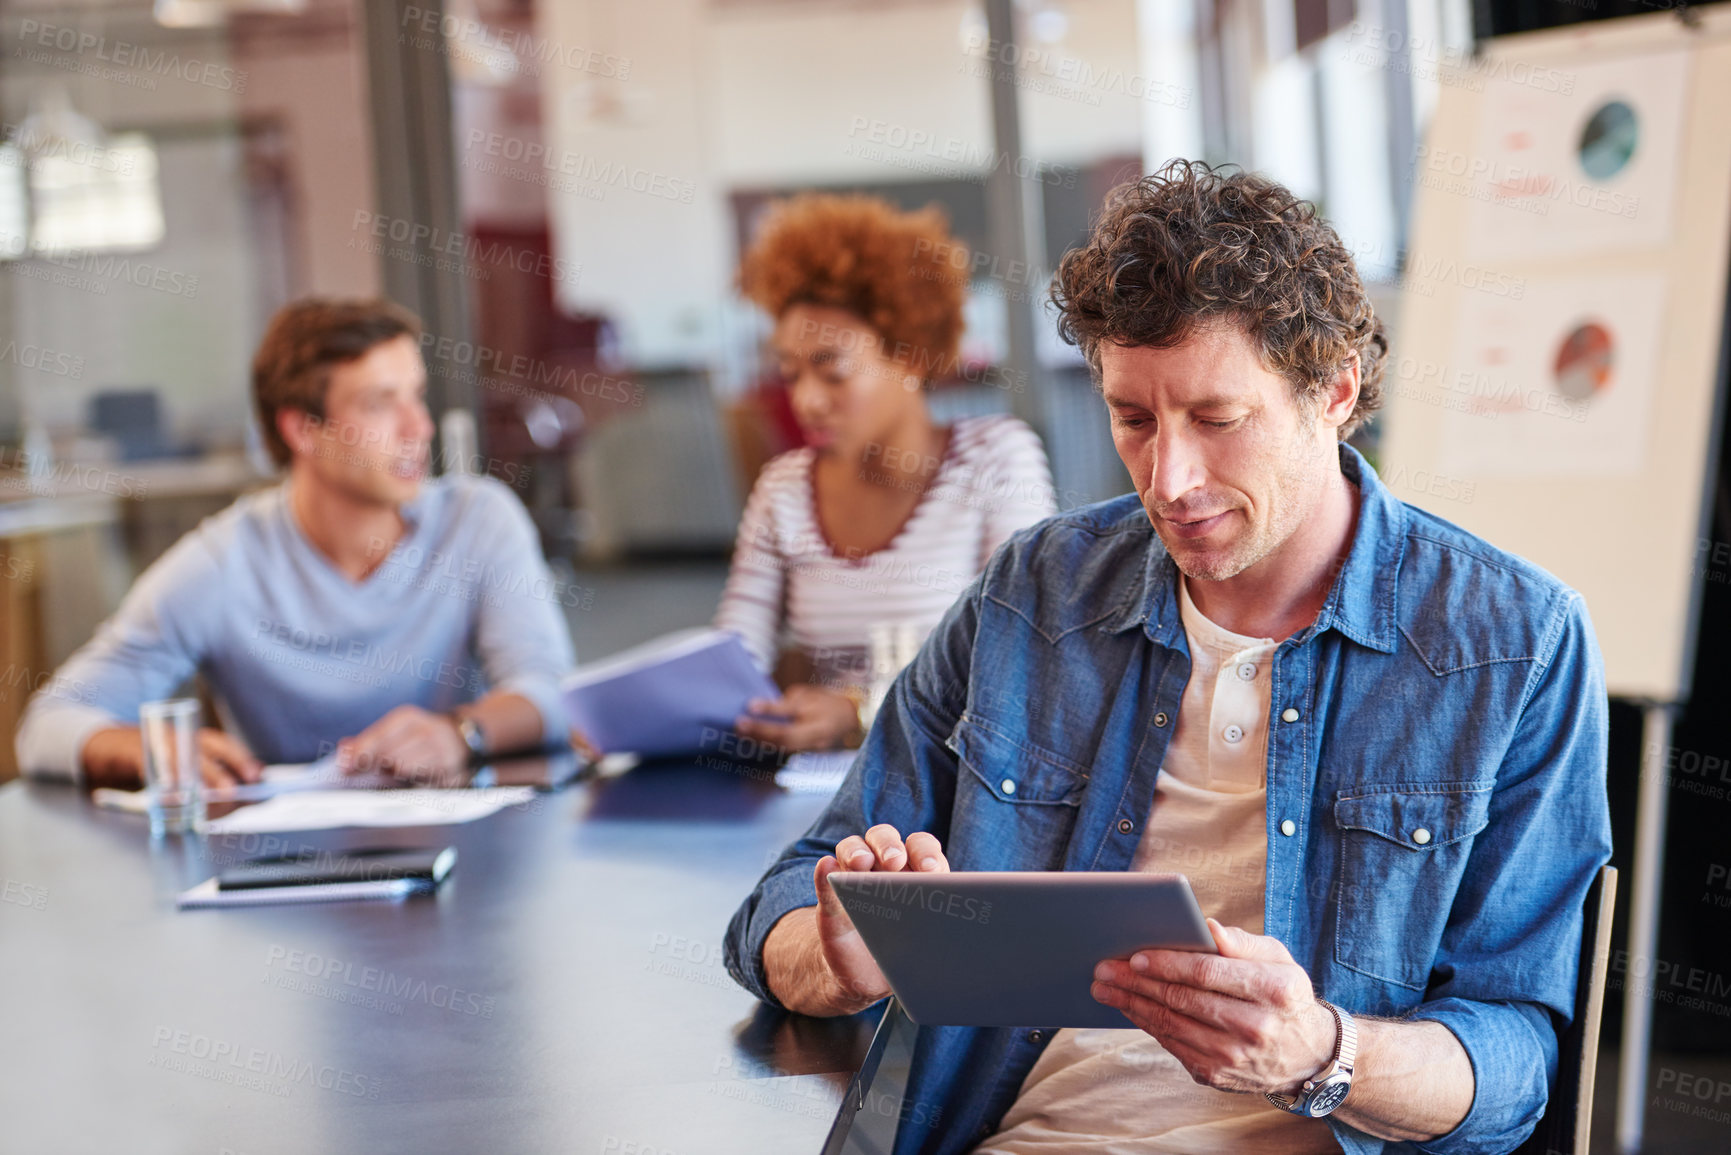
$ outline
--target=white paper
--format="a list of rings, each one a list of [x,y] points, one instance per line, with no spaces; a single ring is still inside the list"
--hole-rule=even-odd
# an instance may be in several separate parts
[[[334,754],[316,762],[301,764],[272,764],[264,767],[257,783],[241,783],[226,787],[204,787],[203,794],[207,804],[263,801],[285,792],[315,789],[380,789],[401,785],[401,781],[384,774],[374,773],[347,776],[338,771]],[[148,813],[150,797],[149,790],[122,790],[98,787],[92,794],[93,801],[101,808],[142,815]]]
[[[1690,51],[1680,50],[1602,62],[1537,69],[1511,57],[1497,57],[1485,66],[1492,76],[1485,87],[1475,156],[1428,154],[1420,157],[1417,178],[1438,188],[1471,196],[1474,202],[1467,234],[1474,258],[1497,261],[1661,246],[1670,240],[1680,165]],[[1634,113],[1626,161],[1617,149],[1582,145],[1614,104]]]
[[[1439,395],[1444,401],[1438,471],[1453,478],[1631,476],[1640,472],[1645,462],[1665,306],[1666,279],[1659,273],[1630,273],[1613,277],[1529,279],[1522,300],[1471,300],[1462,302],[1450,375]],[[1562,357],[1567,339],[1584,328],[1593,328],[1609,340],[1603,361]],[[1559,363],[1577,366],[1559,374]]]
[[[398,787],[405,781],[380,772],[344,774],[338,767],[335,753],[313,762],[301,764],[275,764],[264,767],[258,785],[262,788],[256,797],[268,797],[287,791],[314,789],[370,789]]]
[[[535,794],[532,786],[447,790],[419,788],[387,791],[308,790],[285,793],[207,823],[208,834],[260,833],[356,827],[379,828],[459,824],[485,817],[504,808],[526,804]]]
[[[827,752],[801,753],[792,756],[776,775],[776,783],[784,789],[796,794],[833,793],[845,778],[858,754],[857,749]]]
[[[320,782],[335,784],[341,780],[341,773],[337,768],[336,755],[333,753],[313,762],[298,764],[272,764],[264,767],[261,776],[261,782],[281,786],[305,785]]]

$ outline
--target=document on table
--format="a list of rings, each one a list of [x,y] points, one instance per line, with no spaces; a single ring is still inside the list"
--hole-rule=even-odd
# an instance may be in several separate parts
[[[507,807],[524,805],[536,795],[532,786],[450,790],[419,788],[385,791],[329,790],[311,789],[288,792],[208,822],[207,832],[215,835],[330,829],[345,827],[381,828],[459,824],[482,818]]]
[[[264,767],[259,782],[237,784],[225,787],[207,787],[204,792],[207,803],[256,802],[271,798],[286,792],[319,789],[377,789],[401,785],[400,780],[381,773],[345,775],[338,769],[334,754],[313,762],[302,764],[275,764]],[[103,787],[92,791],[93,802],[106,809],[142,814],[148,811],[149,793],[145,790],[121,790]]]
[[[794,794],[834,793],[845,778],[858,754],[857,750],[798,753],[792,756],[776,774],[776,784]]]
[[[753,698],[774,699],[781,694],[772,680],[757,667],[737,634],[711,629],[696,629],[672,634],[578,669],[560,683],[569,723],[603,754],[634,753],[647,758],[715,750],[717,740],[728,732]]]
[[[380,772],[345,774],[339,769],[333,753],[313,762],[301,764],[275,764],[264,767],[257,787],[262,788],[256,797],[269,797],[282,792],[313,789],[374,789],[402,785],[402,780]]]
[[[336,755],[332,753],[312,762],[297,764],[275,764],[264,766],[261,775],[261,784],[270,785],[279,790],[301,788],[310,788],[318,784],[333,786],[341,784],[342,776],[337,767]]]

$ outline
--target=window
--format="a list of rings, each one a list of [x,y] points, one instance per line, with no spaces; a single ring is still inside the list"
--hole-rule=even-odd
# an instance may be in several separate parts
[[[14,142],[0,146],[0,259],[16,259],[42,252],[135,250],[148,248],[160,242],[165,232],[156,150],[145,134],[118,134],[101,147],[54,138],[27,149]]]
[[[28,248],[29,230],[26,161],[22,150],[11,144],[0,145],[0,260],[16,259],[25,255]]]

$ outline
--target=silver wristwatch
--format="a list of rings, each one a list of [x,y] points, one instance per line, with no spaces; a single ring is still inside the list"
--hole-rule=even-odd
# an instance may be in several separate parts
[[[476,722],[467,716],[458,715],[454,718],[456,729],[464,742],[471,760],[480,760],[485,758],[487,752],[485,738]]]
[[[1349,1013],[1323,1000],[1317,1000],[1334,1015],[1337,1030],[1336,1043],[1331,1061],[1319,1072],[1303,1083],[1296,1098],[1266,1093],[1265,1097],[1274,1105],[1293,1114],[1314,1118],[1321,1118],[1331,1113],[1343,1102],[1350,1090],[1356,1056],[1356,1024]]]

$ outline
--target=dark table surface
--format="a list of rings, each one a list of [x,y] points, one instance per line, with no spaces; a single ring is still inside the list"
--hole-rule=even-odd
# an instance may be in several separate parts
[[[720,960],[725,923],[769,860],[812,821],[825,799],[779,792],[761,776],[690,765],[658,765],[563,790],[470,824],[429,828],[149,840],[143,817],[97,809],[75,789],[15,782],[0,789],[0,1152],[210,1153],[557,1152],[639,1155],[817,1152],[878,1014],[823,1021],[784,1015],[759,1004],[730,980]],[[377,845],[457,846],[458,866],[436,896],[389,902],[176,911],[174,894],[243,857]]]

